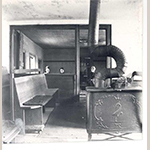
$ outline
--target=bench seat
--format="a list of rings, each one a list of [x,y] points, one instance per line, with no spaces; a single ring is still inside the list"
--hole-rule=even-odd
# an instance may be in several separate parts
[[[38,105],[45,106],[52,98],[52,96],[43,95],[41,96],[42,95],[38,95],[36,96],[30,100],[26,101],[28,102],[23,103],[23,105]]]

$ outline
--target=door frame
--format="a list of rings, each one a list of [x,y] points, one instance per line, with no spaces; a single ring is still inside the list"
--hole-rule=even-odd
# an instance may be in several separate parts
[[[76,78],[75,87],[76,87],[75,91],[76,95],[79,95],[80,93],[80,54],[79,37],[80,36],[79,33],[80,27],[78,26],[82,26],[83,28],[87,28],[88,24],[88,22],[86,21],[70,21],[68,24],[68,21],[58,21],[60,20],[49,23],[46,21],[39,21],[35,21],[27,22],[29,21],[19,22],[15,22],[9,23],[10,35],[10,89],[11,89],[10,93],[12,108],[12,116],[13,120],[15,119],[14,116],[14,71],[15,73],[14,64],[14,51],[15,53],[14,40],[15,30],[20,29],[18,28],[29,26],[33,27],[37,27],[40,25],[40,27],[45,27],[49,28],[49,26],[56,29],[61,27],[61,30],[63,25],[64,29],[70,29],[70,28],[75,30],[75,40],[76,58]],[[109,24],[101,24],[100,27],[106,29],[106,41],[106,45],[111,45],[111,25]],[[111,58],[107,58],[107,67],[111,67]],[[107,25],[107,29],[106,26],[106,25]]]

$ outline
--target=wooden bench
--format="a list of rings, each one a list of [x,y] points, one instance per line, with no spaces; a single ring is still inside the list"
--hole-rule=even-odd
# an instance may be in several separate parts
[[[32,75],[14,78],[16,90],[20,106],[23,110],[23,122],[24,120],[25,128],[26,132],[37,131],[42,131],[44,126],[43,119],[43,115],[45,106],[50,106],[55,107],[55,99],[59,98],[58,97],[58,88],[52,89],[48,89],[46,79],[44,74],[40,74],[36,75]]]

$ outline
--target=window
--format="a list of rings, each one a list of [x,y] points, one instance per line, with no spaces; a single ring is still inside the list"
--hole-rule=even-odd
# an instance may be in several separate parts
[[[88,29],[80,29],[80,47],[83,47],[88,46]],[[107,44],[106,41],[107,43],[106,36],[106,29],[100,29],[99,32],[99,42],[98,40],[99,45],[106,45]]]
[[[29,57],[29,69],[35,69],[36,67],[36,57],[34,55],[30,54]]]

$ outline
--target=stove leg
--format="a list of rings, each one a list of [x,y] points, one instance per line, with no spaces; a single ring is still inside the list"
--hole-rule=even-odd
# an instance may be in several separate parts
[[[88,133],[88,141],[90,141],[92,137],[92,134],[90,133]]]

